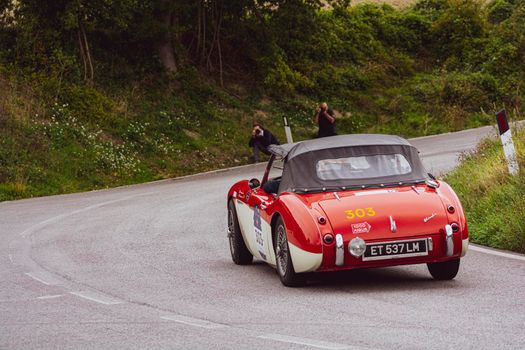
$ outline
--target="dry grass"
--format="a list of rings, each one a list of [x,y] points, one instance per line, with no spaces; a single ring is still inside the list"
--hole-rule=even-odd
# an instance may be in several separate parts
[[[356,5],[362,3],[371,3],[380,4],[385,3],[390,5],[396,8],[404,8],[409,6],[418,1],[416,0],[352,0],[352,5]]]
[[[29,123],[31,119],[35,114],[42,113],[42,108],[39,103],[34,91],[28,86],[18,83],[13,79],[0,72],[0,91],[3,91],[0,95],[0,118],[6,118],[10,117],[17,122],[25,123]]]

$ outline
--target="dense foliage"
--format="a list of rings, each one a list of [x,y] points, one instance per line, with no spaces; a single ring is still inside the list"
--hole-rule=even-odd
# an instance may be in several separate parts
[[[415,136],[492,123],[494,110],[504,106],[518,114],[524,102],[525,80],[525,2],[516,0],[494,0],[487,3],[474,0],[422,0],[404,9],[368,4],[351,6],[350,1],[288,0],[150,0],[0,0],[0,129],[0,200],[41,194],[60,193],[161,178],[249,162],[246,144],[252,121],[261,121],[282,139],[281,115],[289,115],[296,140],[310,137],[316,132],[311,118],[316,102],[326,99],[338,112],[338,132],[381,132]]]

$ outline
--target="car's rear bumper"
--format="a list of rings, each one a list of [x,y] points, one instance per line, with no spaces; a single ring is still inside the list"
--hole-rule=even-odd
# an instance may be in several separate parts
[[[458,258],[464,256],[468,248],[468,238],[462,240],[459,234],[455,233],[453,237],[453,245],[451,253],[447,254],[447,248],[449,244],[443,234],[432,234],[420,236],[398,238],[380,241],[395,242],[414,239],[430,239],[432,248],[427,247],[427,254],[421,256],[399,257],[388,257],[376,258],[373,260],[365,260],[361,257],[356,258],[349,253],[348,248],[348,242],[344,241],[344,262],[338,266],[336,263],[336,249],[335,245],[325,246],[323,250],[323,262],[316,271],[334,271],[364,268],[381,267],[401,265],[442,262]],[[378,243],[377,241],[365,241],[367,244]]]

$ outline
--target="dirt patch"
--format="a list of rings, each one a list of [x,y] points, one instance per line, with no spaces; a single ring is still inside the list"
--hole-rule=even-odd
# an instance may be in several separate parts
[[[190,138],[194,140],[198,140],[201,139],[201,135],[198,133],[185,129],[183,129],[183,132]]]
[[[417,2],[415,1],[417,0],[353,0],[351,5],[355,5],[365,3],[383,4],[387,4],[397,8],[405,8],[412,5]]]
[[[262,123],[269,118],[268,114],[266,112],[259,110],[255,110],[253,114],[253,118],[254,122],[258,122]]]

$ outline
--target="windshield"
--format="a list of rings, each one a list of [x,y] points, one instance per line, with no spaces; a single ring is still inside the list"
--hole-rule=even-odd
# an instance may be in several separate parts
[[[387,176],[408,174],[413,170],[404,155],[400,154],[388,154],[386,155],[380,155],[360,156],[330,159],[323,159],[318,161],[316,165],[316,174],[322,180],[351,179],[357,179],[374,178]]]

